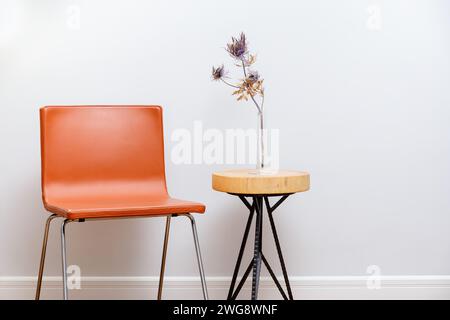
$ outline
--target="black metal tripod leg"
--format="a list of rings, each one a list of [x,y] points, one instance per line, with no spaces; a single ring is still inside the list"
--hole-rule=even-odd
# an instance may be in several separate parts
[[[261,255],[262,233],[262,215],[263,211],[262,202],[262,197],[258,196],[254,196],[254,201],[256,208],[256,213],[255,238],[254,248],[253,267],[252,292],[252,297],[251,295],[252,300],[257,300],[258,294],[259,283],[261,267]]]
[[[276,203],[272,209],[270,206],[268,199],[268,197],[264,197],[267,209],[271,227],[275,242],[277,251],[280,261],[285,282],[290,300],[293,300],[293,296],[289,281],[287,272],[279,240],[272,213],[274,209],[273,208],[276,208],[279,204],[287,198],[287,195],[285,195]]]
[[[252,269],[253,265],[253,260],[251,260],[243,276],[236,289],[236,290],[233,295],[231,299],[231,300],[235,300],[245,282],[248,277],[249,274]]]
[[[234,295],[233,293],[236,282],[237,277],[245,248],[249,232],[253,218],[255,206],[254,202],[250,207],[250,212],[245,229],[243,238],[235,267],[231,283],[229,290],[227,299],[230,300]],[[245,200],[246,201],[244,197],[243,199]]]
[[[273,271],[263,253],[262,255],[262,260],[266,267],[269,273],[276,285],[284,300],[289,300],[284,291],[281,285],[276,277],[275,273]]]

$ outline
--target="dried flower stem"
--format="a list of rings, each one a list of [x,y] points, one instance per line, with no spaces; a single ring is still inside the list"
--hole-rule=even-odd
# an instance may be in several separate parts
[[[263,140],[265,139],[264,128],[264,117],[263,113],[264,95],[262,95],[262,99],[261,106],[258,104],[253,95],[249,94],[256,107],[258,111],[259,119],[260,123],[259,124],[259,130],[261,130],[260,139]],[[264,145],[264,141],[260,141],[258,147],[259,148],[261,148],[261,159],[260,159],[262,167],[264,167],[265,160],[264,159],[264,152],[265,154]],[[244,60],[242,58],[242,66],[244,74],[244,77],[247,78],[247,74]]]
[[[238,88],[239,90],[239,86],[235,85],[232,84],[226,81],[222,78],[221,77],[221,81],[227,85],[234,88]]]
[[[259,119],[260,121],[259,126],[259,130],[261,130],[260,139],[263,140],[259,142],[259,146],[257,146],[261,148],[261,165],[263,169],[264,167],[265,161],[264,156],[265,152],[264,145],[265,147],[264,139],[265,141],[264,122],[264,114],[261,109],[259,115]],[[261,107],[262,109],[262,106]]]
[[[250,96],[252,100],[256,106],[257,109],[260,114],[262,111],[259,105],[255,99],[253,95],[250,94]],[[244,73],[244,77],[247,78],[247,74],[245,64],[244,59],[241,59],[243,71]]]

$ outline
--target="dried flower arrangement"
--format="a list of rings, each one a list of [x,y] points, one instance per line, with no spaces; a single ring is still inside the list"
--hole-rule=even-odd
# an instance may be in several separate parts
[[[216,81],[220,81],[233,88],[232,95],[236,96],[238,101],[245,101],[252,100],[258,112],[257,151],[257,173],[263,173],[265,164],[264,162],[265,154],[265,143],[264,134],[265,136],[263,111],[264,103],[264,89],[263,84],[264,80],[260,77],[259,73],[251,67],[256,62],[256,55],[249,53],[247,40],[245,35],[242,31],[238,38],[232,37],[231,42],[226,45],[226,50],[233,59],[236,66],[243,69],[243,78],[237,84],[231,83],[229,81],[223,64],[217,67],[212,66],[212,79]]]
[[[238,84],[233,84],[228,82],[225,69],[223,64],[217,67],[212,67],[212,80],[221,81],[227,85],[235,89],[232,94],[236,96],[238,101],[244,100],[247,101],[251,98],[260,114],[263,110],[264,100],[264,94],[263,81],[257,71],[249,68],[256,62],[256,55],[248,53],[248,43],[245,34],[241,33],[239,38],[232,37],[231,42],[227,44],[226,50],[235,61],[235,65],[240,68],[242,68],[244,78],[240,80]],[[261,101],[259,102],[254,98],[259,95],[261,97]]]

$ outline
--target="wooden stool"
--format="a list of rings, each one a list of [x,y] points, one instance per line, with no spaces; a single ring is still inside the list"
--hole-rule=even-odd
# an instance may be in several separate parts
[[[293,296],[288,277],[273,217],[274,210],[290,195],[299,192],[303,192],[309,190],[310,184],[310,177],[307,172],[291,171],[278,171],[277,173],[269,175],[256,175],[253,170],[243,169],[245,170],[233,170],[214,173],[212,177],[212,186],[214,190],[228,193],[232,195],[238,196],[245,205],[250,211],[249,217],[246,225],[242,242],[239,252],[228,295],[228,300],[235,300],[248,276],[253,268],[252,291],[252,300],[257,300],[261,265],[261,261],[265,265],[281,294],[285,300],[293,300]],[[266,208],[280,261],[288,294],[286,294],[265,257],[262,251],[263,200],[265,202]],[[256,218],[254,248],[254,255],[235,291],[235,285],[252,220],[256,211]],[[269,201],[269,197],[281,197],[275,204],[271,206]],[[247,197],[252,199],[252,203],[250,204]]]

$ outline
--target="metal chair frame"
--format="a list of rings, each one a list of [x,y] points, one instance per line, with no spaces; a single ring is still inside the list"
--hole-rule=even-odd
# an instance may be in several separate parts
[[[63,294],[64,300],[68,300],[67,269],[66,244],[66,225],[71,222],[84,222],[87,220],[105,220],[129,218],[166,217],[166,223],[160,273],[157,299],[160,300],[162,296],[166,260],[169,237],[171,217],[184,216],[190,220],[191,224],[199,271],[203,294],[204,299],[208,301],[208,294],[200,247],[196,225],[194,217],[189,213],[182,213],[184,214],[153,215],[128,217],[112,218],[91,218],[71,220],[72,219],[64,219],[61,225],[60,233],[62,265],[63,287]],[[44,270],[47,244],[50,225],[53,219],[58,218],[65,218],[56,214],[52,214],[47,218],[45,226],[41,256],[36,291],[35,299],[39,300],[41,291],[43,274]]]

